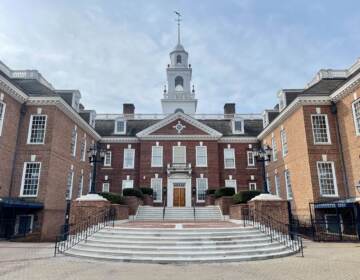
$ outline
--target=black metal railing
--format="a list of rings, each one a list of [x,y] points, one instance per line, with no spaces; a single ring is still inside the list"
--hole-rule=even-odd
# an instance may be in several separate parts
[[[163,221],[165,218],[166,204],[167,204],[166,199],[166,197],[164,197],[163,204]]]
[[[194,198],[192,202],[193,212],[193,216],[195,222],[196,220],[196,203]]]
[[[103,228],[107,226],[111,226],[114,227],[115,217],[115,212],[111,209],[107,209],[93,216],[89,217],[85,220],[77,224],[63,227],[65,229],[56,237],[55,244],[54,256],[60,253],[63,253],[78,244],[79,242],[84,241],[86,242],[89,237]]]
[[[299,252],[303,258],[304,255],[303,250],[303,243],[301,235],[297,232],[296,228],[292,227],[290,224],[279,221],[267,214],[263,213],[259,211],[255,211],[249,208],[246,214],[245,212],[243,223],[245,228],[246,225],[250,225],[256,228],[270,237],[271,243],[278,242],[282,244],[294,252]]]

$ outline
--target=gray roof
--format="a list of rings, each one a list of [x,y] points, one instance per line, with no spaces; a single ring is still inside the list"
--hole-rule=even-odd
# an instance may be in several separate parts
[[[127,120],[126,127],[126,135],[118,135],[114,134],[114,130],[115,120],[96,120],[95,129],[102,137],[117,136],[122,137],[126,136],[131,137],[135,137],[137,133],[162,120],[143,120]],[[232,125],[230,119],[226,119],[222,120],[199,120],[199,121],[223,134],[223,136],[233,136],[256,137],[262,130],[263,123],[261,119],[249,120],[244,120],[244,125],[245,133],[240,135],[232,133]]]
[[[57,94],[52,90],[45,86],[35,79],[11,79],[11,81],[24,91],[27,95],[32,96],[57,96]]]

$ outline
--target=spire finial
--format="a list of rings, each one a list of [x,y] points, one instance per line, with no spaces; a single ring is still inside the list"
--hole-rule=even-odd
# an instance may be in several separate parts
[[[178,44],[180,44],[180,30],[181,14],[179,12],[175,11],[173,12],[177,15],[177,19],[174,20],[177,21],[178,29]]]

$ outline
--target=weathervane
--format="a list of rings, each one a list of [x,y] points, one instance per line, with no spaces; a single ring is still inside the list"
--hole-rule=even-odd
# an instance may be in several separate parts
[[[179,12],[175,11],[173,12],[177,15],[177,19],[174,20],[177,21],[178,29],[178,44],[180,44],[180,30],[181,14]]]

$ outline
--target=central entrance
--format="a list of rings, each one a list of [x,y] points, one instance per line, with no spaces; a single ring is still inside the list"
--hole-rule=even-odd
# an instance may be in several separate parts
[[[170,176],[168,179],[167,190],[167,206],[170,207],[191,207],[191,178],[188,177],[190,176],[185,176],[182,174],[174,176]]]
[[[186,184],[184,183],[174,183],[173,186],[173,206],[176,207],[185,207],[185,188]]]

